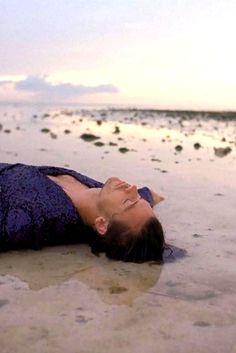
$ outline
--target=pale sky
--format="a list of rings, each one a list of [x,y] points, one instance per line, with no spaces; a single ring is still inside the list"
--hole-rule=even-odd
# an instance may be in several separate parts
[[[154,107],[162,109],[189,109],[236,110],[236,0],[74,0],[0,0],[0,101],[32,101],[94,103]]]

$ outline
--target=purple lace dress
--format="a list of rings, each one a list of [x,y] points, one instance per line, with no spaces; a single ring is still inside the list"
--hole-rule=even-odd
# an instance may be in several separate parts
[[[78,243],[84,240],[86,228],[79,214],[71,200],[61,187],[47,177],[47,175],[55,176],[65,174],[72,176],[82,183],[90,188],[97,187],[102,187],[103,183],[90,178],[75,171],[66,168],[45,166],[34,166],[22,164],[14,164],[0,163],[0,250],[27,248],[39,249],[47,245]],[[152,205],[153,201],[150,191],[146,186],[138,190],[140,195]]]

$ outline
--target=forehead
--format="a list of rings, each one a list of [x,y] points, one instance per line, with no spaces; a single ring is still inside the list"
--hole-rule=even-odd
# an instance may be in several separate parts
[[[154,211],[152,209],[150,205],[146,200],[142,199],[140,199],[140,200],[131,207],[130,207],[120,214],[116,215],[114,219],[119,220],[126,223],[131,229],[135,231],[139,231],[142,227],[151,217],[155,217]]]

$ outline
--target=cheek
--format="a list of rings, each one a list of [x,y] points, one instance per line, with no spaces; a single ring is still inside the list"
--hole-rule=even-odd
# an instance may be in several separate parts
[[[113,192],[108,195],[105,196],[103,202],[104,207],[107,207],[112,210],[117,211],[117,209],[119,209],[124,201],[124,197],[123,193],[116,191],[118,192]]]

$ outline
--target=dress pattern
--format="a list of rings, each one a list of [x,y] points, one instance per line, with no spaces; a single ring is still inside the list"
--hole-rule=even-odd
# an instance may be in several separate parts
[[[0,163],[0,250],[26,248],[39,249],[47,245],[79,243],[86,228],[78,212],[69,197],[59,185],[47,177],[47,175],[57,176],[64,174],[72,176],[82,183],[90,188],[101,187],[105,184],[70,169],[50,166],[36,166],[19,163],[15,164]],[[153,206],[153,200],[149,188],[144,187],[137,190],[139,194]]]

